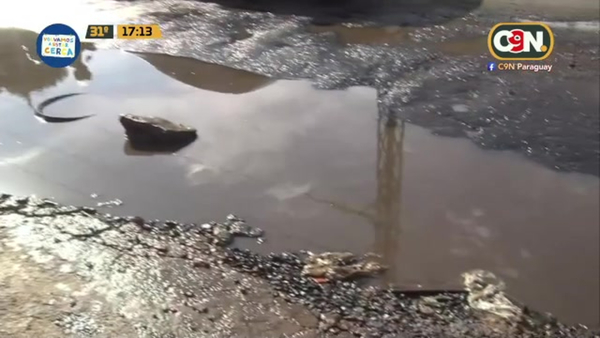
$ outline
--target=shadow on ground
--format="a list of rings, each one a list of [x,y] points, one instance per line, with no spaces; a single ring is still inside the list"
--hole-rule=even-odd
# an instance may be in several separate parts
[[[166,143],[154,142],[150,140],[127,140],[124,145],[124,154],[132,156],[146,156],[158,154],[170,154],[175,153],[191,144],[196,138],[191,139],[193,140],[173,142]]]
[[[322,25],[328,25],[344,23],[368,23],[378,25],[409,26],[422,26],[438,24],[461,17],[478,8],[483,0],[303,0],[299,1],[294,0],[207,0],[201,2],[212,2],[230,9],[237,9],[271,13],[279,15],[292,15],[312,18],[313,24]],[[133,1],[131,0],[118,0],[122,1]]]
[[[212,0],[214,2],[226,7],[250,10],[271,12],[276,14],[305,16],[313,18],[314,24],[336,24],[346,22],[368,22],[380,25],[414,26],[435,24],[463,16],[480,6],[482,0],[345,0],[304,0],[300,1],[292,0],[279,1],[273,0]]]

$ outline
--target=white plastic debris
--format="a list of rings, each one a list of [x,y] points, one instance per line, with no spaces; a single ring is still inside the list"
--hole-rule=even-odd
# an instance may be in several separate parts
[[[472,308],[491,313],[508,320],[520,318],[522,314],[522,309],[506,297],[505,292],[505,284],[492,273],[484,270],[474,270],[462,274],[465,287],[469,293],[468,300],[469,304]]]

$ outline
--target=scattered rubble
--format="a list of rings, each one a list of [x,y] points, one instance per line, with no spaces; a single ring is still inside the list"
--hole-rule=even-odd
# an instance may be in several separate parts
[[[223,245],[227,245],[231,243],[235,237],[239,237],[260,238],[264,233],[263,229],[251,227],[244,222],[246,221],[232,214],[227,216],[225,221],[221,223],[213,222],[203,224],[200,228],[207,233],[213,235],[215,244]]]
[[[103,202],[99,202],[97,203],[97,207],[113,207],[122,205],[124,203],[119,199],[114,199],[112,200]]]
[[[305,264],[302,271],[302,275],[318,278],[318,280],[324,282],[328,281],[350,279],[356,277],[360,277],[371,276],[386,270],[386,267],[382,265],[373,259],[378,256],[371,254],[366,255],[362,258],[358,258],[354,254],[346,252],[327,252],[319,254],[312,254],[307,257],[304,262]]]
[[[466,290],[469,292],[468,300],[469,304],[472,308],[488,312],[509,320],[514,320],[521,317],[523,313],[521,308],[512,302],[505,294],[505,284],[492,273],[487,271],[479,270],[474,270],[463,274],[463,278]]]

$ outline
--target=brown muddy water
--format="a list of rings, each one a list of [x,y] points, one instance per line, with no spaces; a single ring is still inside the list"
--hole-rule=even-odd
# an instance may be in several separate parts
[[[391,121],[378,116],[375,89],[359,87],[341,91],[318,91],[305,81],[274,81],[266,77],[187,59],[153,55],[135,55],[117,51],[84,51],[82,61],[69,70],[51,69],[30,60],[27,49],[0,53],[0,191],[15,194],[34,194],[78,205],[93,205],[118,198],[124,204],[103,210],[111,213],[195,222],[223,219],[228,213],[235,213],[267,231],[267,240],[262,245],[250,240],[239,244],[262,252],[307,249],[316,251],[327,250],[375,251],[383,254],[391,268],[384,280],[406,288],[457,288],[463,271],[479,267],[493,271],[505,278],[512,294],[535,308],[554,313],[564,320],[599,326],[599,202],[600,184],[597,177],[559,173],[507,152],[483,151],[465,139],[439,137],[415,125]],[[160,116],[197,127],[199,140],[175,154],[135,151],[127,144],[117,116],[124,113]],[[46,124],[35,118],[31,107],[50,97],[71,92],[87,93],[52,104],[44,113],[54,116],[95,115],[88,119],[66,124]]]
[[[408,28],[392,26],[386,27],[370,27],[348,26],[341,25],[321,26],[309,26],[309,31],[316,33],[332,32],[336,34],[341,42],[345,44],[370,44],[374,45],[383,44],[396,44],[411,43],[410,33],[412,31]]]

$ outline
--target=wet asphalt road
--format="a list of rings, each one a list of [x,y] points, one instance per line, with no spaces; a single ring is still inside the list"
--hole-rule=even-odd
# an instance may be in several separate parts
[[[312,3],[222,1],[223,7],[196,1],[180,1],[173,3],[124,1],[128,4],[143,4],[144,21],[160,23],[165,33],[165,40],[134,43],[126,42],[115,45],[129,50],[164,53],[194,58],[279,78],[293,79],[310,78],[319,88],[338,89],[353,86],[371,86],[378,90],[379,110],[433,130],[439,134],[467,137],[483,148],[516,151],[553,169],[599,175],[598,107],[600,87],[599,82],[598,30],[592,23],[599,19],[592,9],[582,5],[583,16],[592,22],[591,28],[560,29],[560,24],[555,24],[556,45],[554,53],[544,62],[555,65],[551,73],[487,72],[485,67],[491,59],[484,43],[486,34],[495,23],[531,18],[551,21],[564,17],[560,8],[553,10],[551,1],[545,11],[537,12],[525,9],[489,12],[476,1],[429,2],[425,5],[419,2],[388,1],[373,7],[359,1],[329,6],[318,1],[314,8]],[[369,37],[361,44],[344,44],[343,34],[335,33],[335,25],[343,22],[370,23],[379,26],[399,25],[396,31],[407,38],[385,44],[369,44]],[[394,28],[381,29],[372,36],[388,35]],[[334,25],[331,31],[314,29],[315,25]],[[452,108],[456,104],[466,105],[467,109],[458,111]],[[270,12],[239,11],[247,7]]]
[[[157,52],[185,56],[250,71],[277,79],[308,79],[321,89],[341,89],[360,84],[377,88],[379,114],[391,115],[428,128],[441,135],[463,137],[485,149],[511,150],[554,170],[578,172],[598,176],[598,136],[598,30],[556,29],[556,51],[547,62],[555,65],[551,74],[504,73],[500,75],[486,72],[485,65],[491,60],[481,42],[490,27],[499,21],[510,21],[509,17],[527,17],[527,10],[500,15],[493,11],[478,10],[479,3],[460,3],[449,8],[429,7],[415,9],[411,15],[399,15],[406,9],[382,6],[382,10],[367,13],[361,4],[349,4],[355,8],[340,10],[336,7],[316,11],[305,3],[300,6],[286,4],[225,2],[225,9],[201,2],[120,2],[140,6],[132,21],[160,22],[166,38],[161,42],[132,42],[109,45],[139,52]],[[362,23],[370,21],[377,25],[398,25],[402,27],[374,28],[373,34],[365,34],[365,29],[342,27],[336,24],[352,21]],[[130,322],[115,320],[113,325],[121,325],[114,331],[132,334]],[[302,325],[293,325],[281,331],[315,333]],[[543,15],[551,21],[569,19],[562,14],[548,12]],[[276,15],[261,12],[240,12],[235,9],[249,6],[253,9],[268,10]],[[130,266],[154,263],[143,259],[124,263]],[[132,288],[152,291],[155,285],[141,288],[134,281]],[[79,325],[84,335],[97,329]],[[87,79],[89,74],[75,73],[76,78]],[[187,283],[207,277],[191,276]],[[582,15],[581,20],[594,19],[594,15]],[[275,307],[271,321],[280,315]],[[307,17],[288,17],[289,13]],[[64,306],[68,308],[71,301],[66,299]],[[171,273],[178,274],[187,269],[180,269]],[[54,281],[69,277],[59,276]],[[261,307],[253,303],[249,307]]]

